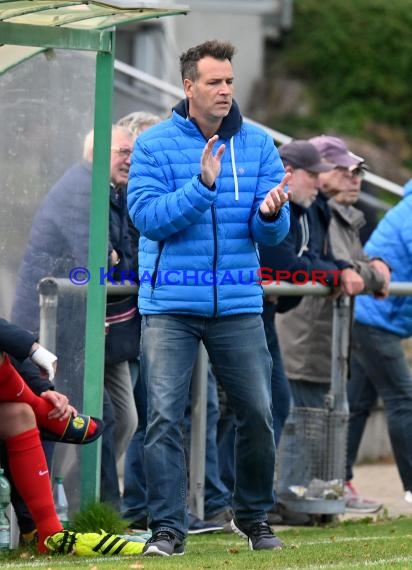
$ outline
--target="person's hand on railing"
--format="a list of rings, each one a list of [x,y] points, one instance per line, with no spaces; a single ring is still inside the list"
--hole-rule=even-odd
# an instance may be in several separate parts
[[[382,260],[377,258],[370,260],[369,265],[375,269],[383,278],[384,282],[380,290],[374,292],[374,297],[378,299],[386,298],[389,294],[389,288],[391,276],[391,271],[388,265]]]
[[[363,278],[354,269],[350,268],[345,268],[341,274],[341,281],[340,286],[342,294],[346,294],[351,296],[356,295],[362,292],[365,288],[365,284]]]

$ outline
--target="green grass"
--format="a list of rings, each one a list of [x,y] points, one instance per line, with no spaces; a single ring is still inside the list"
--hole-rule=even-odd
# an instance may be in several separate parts
[[[382,520],[375,522],[368,519],[354,522],[350,521],[331,527],[296,528],[278,532],[286,547],[281,551],[259,552],[252,552],[247,549],[246,543],[234,535],[221,533],[212,535],[190,536],[187,542],[186,554],[182,557],[158,558],[135,557],[131,558],[82,558],[63,556],[42,556],[20,550],[0,555],[0,565],[2,569],[43,568],[50,570],[66,570],[74,567],[79,570],[112,570],[138,569],[152,570],[165,569],[234,570],[345,569],[377,568],[388,569],[412,569],[412,518],[401,517],[395,520]]]

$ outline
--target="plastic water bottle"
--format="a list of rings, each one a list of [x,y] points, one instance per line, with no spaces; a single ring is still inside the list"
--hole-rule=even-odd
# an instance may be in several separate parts
[[[4,470],[0,468],[0,550],[10,550],[10,522],[6,514],[6,510],[10,503],[10,485],[7,479],[4,475]]]
[[[69,529],[69,512],[68,503],[65,491],[63,484],[63,477],[61,476],[54,477],[53,494],[54,502],[56,510],[57,515],[64,529]]]

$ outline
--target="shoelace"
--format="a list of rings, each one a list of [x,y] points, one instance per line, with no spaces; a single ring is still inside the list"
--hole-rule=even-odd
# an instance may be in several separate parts
[[[171,532],[165,531],[160,531],[156,533],[146,542],[150,543],[155,542],[159,540],[167,540],[168,542],[172,542],[175,538],[175,537]]]
[[[263,522],[258,522],[251,525],[249,529],[248,534],[251,536],[258,537],[272,537],[274,536],[272,531],[269,525],[266,521],[261,521]]]

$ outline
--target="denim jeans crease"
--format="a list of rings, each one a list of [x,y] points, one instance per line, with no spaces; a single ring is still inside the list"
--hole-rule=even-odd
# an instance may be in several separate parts
[[[187,514],[186,505],[187,483],[185,457],[183,444],[182,425],[189,394],[190,382],[200,340],[204,343],[216,374],[224,387],[237,419],[237,430],[235,446],[236,484],[233,499],[233,507],[238,520],[251,521],[263,521],[273,505],[273,484],[275,453],[271,408],[271,358],[267,348],[262,320],[259,314],[244,314],[215,319],[183,315],[144,315],[142,322],[142,374],[147,388],[148,400],[148,423],[145,441],[145,461],[148,501],[152,531],[171,530],[181,539],[187,534]]]

